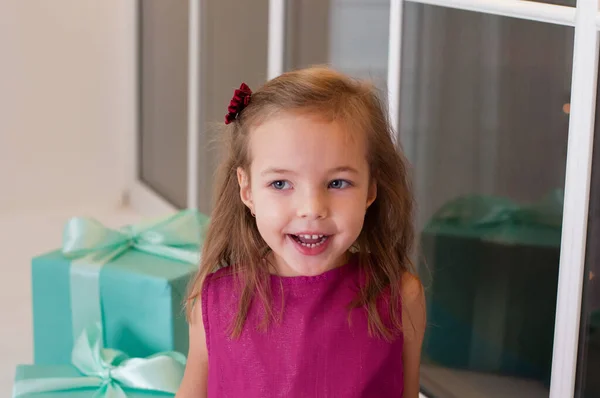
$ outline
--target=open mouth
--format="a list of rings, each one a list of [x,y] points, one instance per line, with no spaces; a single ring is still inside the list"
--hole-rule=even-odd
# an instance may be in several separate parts
[[[329,237],[328,235],[315,234],[309,235],[305,234],[299,235],[290,234],[289,236],[302,246],[309,248],[314,248],[318,247],[322,245],[326,242]]]

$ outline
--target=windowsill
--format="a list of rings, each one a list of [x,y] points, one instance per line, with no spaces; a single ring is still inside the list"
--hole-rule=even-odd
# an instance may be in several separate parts
[[[422,397],[433,398],[500,398],[521,396],[531,398],[548,398],[549,391],[542,382],[525,379],[446,368],[422,364],[421,369],[421,384],[428,394],[421,393]]]

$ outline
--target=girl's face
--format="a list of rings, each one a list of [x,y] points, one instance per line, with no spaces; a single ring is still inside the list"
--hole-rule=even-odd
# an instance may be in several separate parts
[[[250,176],[242,169],[237,170],[242,201],[255,213],[258,230],[273,252],[273,260],[279,274],[284,276],[317,275],[343,264],[347,259],[348,250],[358,237],[362,229],[366,210],[376,197],[376,184],[371,181],[366,156],[366,144],[363,135],[345,131],[339,123],[324,122],[314,117],[289,113],[282,113],[253,129],[250,138],[251,163]]]

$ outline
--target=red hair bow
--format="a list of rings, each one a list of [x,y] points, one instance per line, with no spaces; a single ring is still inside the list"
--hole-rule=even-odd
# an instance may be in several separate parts
[[[228,107],[228,112],[225,117],[225,124],[228,124],[235,120],[245,107],[249,104],[252,92],[250,88],[244,83],[242,83],[239,89],[236,89]]]

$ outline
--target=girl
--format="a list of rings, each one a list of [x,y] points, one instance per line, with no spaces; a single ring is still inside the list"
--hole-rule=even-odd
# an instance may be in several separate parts
[[[236,91],[226,115],[228,155],[222,166],[215,207],[203,249],[201,265],[189,295],[190,346],[185,374],[177,398],[358,397],[395,397],[414,398],[418,396],[420,354],[425,324],[425,310],[422,285],[411,271],[409,255],[413,238],[412,201],[405,160],[393,145],[391,128],[374,88],[326,68],[311,68],[282,74],[254,93],[244,84]]]

